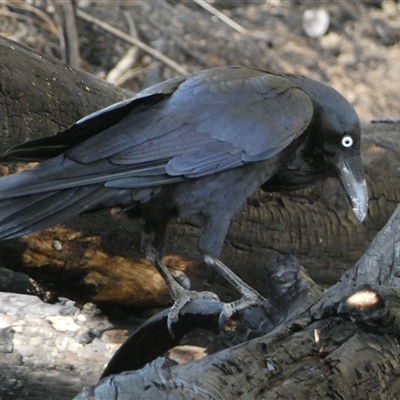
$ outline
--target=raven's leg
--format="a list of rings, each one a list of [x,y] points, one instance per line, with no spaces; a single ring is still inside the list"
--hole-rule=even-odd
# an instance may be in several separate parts
[[[219,322],[222,329],[226,319],[230,318],[234,313],[253,305],[260,305],[264,299],[257,291],[249,286],[223,263],[218,259],[230,222],[230,212],[225,214],[221,213],[216,216],[211,216],[204,218],[203,225],[203,230],[200,236],[198,245],[199,249],[203,256],[205,263],[226,279],[242,296],[239,300],[229,303],[225,303],[220,315]]]
[[[156,221],[158,222],[150,221],[152,222],[146,221],[142,236],[141,244],[142,250],[145,254],[147,259],[154,265],[168,286],[171,297],[174,301],[174,303],[168,315],[168,328],[170,333],[172,334],[172,324],[177,322],[181,310],[185,304],[193,300],[204,299],[219,301],[219,299],[217,295],[211,292],[199,292],[187,290],[177,282],[163,261],[161,255],[164,242],[166,227],[169,220]]]
[[[242,296],[239,300],[224,304],[219,319],[219,324],[221,328],[224,326],[225,320],[231,317],[236,312],[251,306],[254,305],[260,305],[264,299],[258,292],[247,284],[227,267],[227,266],[218,259],[208,255],[204,255],[204,260],[207,265],[211,267],[228,281]]]

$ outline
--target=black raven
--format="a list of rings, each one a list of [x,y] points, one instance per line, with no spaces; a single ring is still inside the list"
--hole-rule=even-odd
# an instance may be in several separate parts
[[[245,283],[218,259],[231,219],[250,194],[259,188],[269,191],[298,189],[314,185],[329,176],[336,176],[342,184],[358,220],[363,221],[367,212],[368,195],[360,155],[360,128],[358,118],[353,108],[340,94],[330,87],[299,75],[273,73],[239,66],[211,69],[166,81],[146,89],[133,98],[113,105],[83,118],[65,131],[50,137],[31,141],[10,149],[1,157],[0,161],[41,161],[35,168],[0,179],[0,239],[11,239],[48,228],[88,210],[115,207],[126,212],[128,216],[145,218],[142,240],[142,249],[164,278],[175,302],[169,314],[169,326],[176,320],[182,307],[194,298],[218,298],[214,293],[189,291],[178,284],[161,259],[166,227],[172,217],[202,216],[203,226],[198,243],[198,248],[206,263],[215,269],[241,293],[242,299],[224,305],[221,318],[229,317],[233,312],[260,302],[261,296]]]

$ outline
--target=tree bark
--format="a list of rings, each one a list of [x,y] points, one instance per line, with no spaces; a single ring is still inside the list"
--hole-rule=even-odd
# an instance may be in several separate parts
[[[250,285],[265,293],[262,271],[264,260],[274,251],[295,255],[318,283],[331,284],[362,255],[375,235],[392,213],[400,197],[400,176],[395,172],[400,164],[400,147],[396,137],[399,131],[399,124],[371,124],[363,126],[363,154],[370,195],[369,215],[363,224],[357,224],[338,183],[333,179],[320,186],[287,194],[270,194],[258,192],[249,199],[232,223],[225,245],[222,258],[234,271],[243,276]],[[92,301],[99,305],[118,304],[133,307],[151,307],[168,304],[169,296],[162,280],[139,252],[141,226],[123,218],[112,217],[105,212],[79,217],[63,225],[29,237],[0,243],[1,266],[15,270],[23,271],[57,294],[84,301]],[[132,94],[109,85],[86,73],[74,70],[54,59],[50,60],[6,39],[0,39],[1,90],[0,95],[1,151],[25,140],[52,134],[65,128],[79,118]],[[197,256],[196,243],[200,227],[197,220],[170,223],[165,254],[176,254],[167,260],[171,268],[187,272],[195,287],[201,285],[204,275],[195,260]],[[208,289],[224,294],[228,301],[233,294],[224,281],[218,280],[208,284]],[[15,171],[15,166],[2,166],[2,172],[7,173]]]
[[[5,400],[18,399],[41,400],[45,399],[58,400],[69,400],[86,385],[93,384],[98,380],[104,366],[124,339],[124,331],[114,329],[111,323],[92,305],[88,304],[80,309],[71,301],[66,300],[53,304],[48,304],[33,296],[8,293],[0,293],[0,399]]]

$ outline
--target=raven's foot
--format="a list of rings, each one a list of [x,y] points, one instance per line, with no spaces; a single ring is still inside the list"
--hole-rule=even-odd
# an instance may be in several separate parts
[[[242,296],[242,298],[236,301],[229,303],[225,303],[221,312],[219,319],[220,327],[223,331],[225,322],[228,319],[236,312],[254,305],[260,305],[265,300],[257,291],[247,284],[235,274],[223,263],[219,259],[205,254],[204,261],[226,279]]]
[[[176,285],[172,294],[171,292],[172,299],[174,299],[174,303],[169,312],[167,323],[169,332],[173,337],[172,325],[178,321],[180,313],[184,306],[191,301],[198,300],[208,300],[219,301],[219,297],[215,293],[206,291],[200,292],[187,290],[181,287],[178,291]]]
[[[219,326],[221,330],[224,330],[225,323],[232,315],[241,310],[248,308],[248,307],[261,305],[265,299],[255,291],[246,291],[246,293],[242,293],[243,297],[236,301],[224,304],[221,312],[219,318]]]

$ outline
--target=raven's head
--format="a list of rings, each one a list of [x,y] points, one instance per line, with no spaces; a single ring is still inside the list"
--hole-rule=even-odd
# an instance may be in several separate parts
[[[368,192],[361,159],[360,150],[360,124],[357,115],[352,107],[342,96],[335,92],[333,96],[333,102],[328,101],[319,110],[319,116],[321,131],[321,139],[319,146],[325,161],[332,169],[340,181],[346,193],[357,219],[361,222],[365,219],[368,207]]]
[[[289,74],[285,76],[309,95],[314,107],[314,113],[313,120],[309,127],[312,131],[310,140],[312,141],[311,146],[317,154],[325,160],[326,165],[333,175],[337,176],[343,186],[357,219],[361,222],[365,219],[368,207],[368,193],[360,153],[360,137],[361,133],[359,119],[353,107],[344,97],[331,87],[299,75]]]

